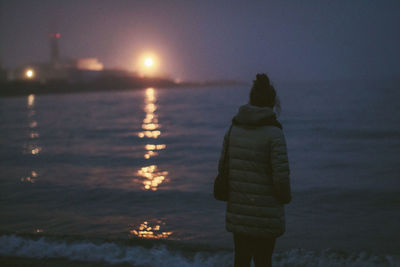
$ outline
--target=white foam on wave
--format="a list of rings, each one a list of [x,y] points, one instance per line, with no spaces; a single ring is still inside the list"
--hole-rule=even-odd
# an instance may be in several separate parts
[[[198,253],[191,259],[184,257],[179,253],[168,250],[166,246],[156,246],[150,249],[139,246],[120,246],[114,243],[109,243],[95,244],[91,242],[78,242],[68,243],[61,241],[50,241],[43,237],[37,240],[28,239],[12,235],[4,235],[0,237],[0,255],[15,256],[30,258],[66,258],[70,260],[76,260],[94,262],[102,261],[114,264],[117,263],[130,263],[136,266],[225,266],[231,259],[232,255],[229,253],[217,253],[205,255],[207,253]]]
[[[348,253],[327,249],[320,252],[312,251],[308,251],[301,249],[294,249],[286,252],[275,253],[273,258],[274,266],[286,266],[307,267],[311,266],[320,267],[369,267],[383,266],[392,267],[400,266],[400,260],[398,256],[388,255],[378,255],[371,253],[364,252],[358,253]]]
[[[170,250],[165,246],[155,246],[151,249],[138,246],[121,246],[114,243],[107,243],[97,244],[90,242],[77,242],[69,243],[62,241],[55,241],[49,240],[43,237],[37,240],[34,240],[13,235],[4,235],[0,237],[0,255],[11,256],[17,256],[29,258],[66,258],[70,260],[76,260],[92,262],[97,262],[102,261],[110,263],[130,263],[136,266],[233,266],[233,253],[225,252],[210,253],[206,252],[197,252],[194,257],[187,257],[182,255],[182,253]],[[382,256],[367,253],[349,254],[327,250],[320,252],[312,252],[299,249],[290,250],[290,251],[275,253],[273,258],[274,266],[280,267],[287,266],[311,266],[322,267],[339,266],[343,267],[352,266],[361,266],[365,267],[372,266],[400,266],[400,258],[388,255]]]

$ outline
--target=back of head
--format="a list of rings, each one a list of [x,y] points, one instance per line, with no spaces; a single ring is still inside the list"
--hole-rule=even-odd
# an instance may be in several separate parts
[[[250,104],[255,106],[262,107],[268,107],[272,108],[275,106],[276,102],[276,92],[274,88],[270,83],[270,81],[267,75],[265,74],[257,74],[256,76],[256,80],[253,81],[253,85],[250,92]]]

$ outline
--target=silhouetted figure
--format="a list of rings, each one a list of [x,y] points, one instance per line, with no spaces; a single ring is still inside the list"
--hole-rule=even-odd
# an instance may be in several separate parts
[[[227,203],[226,222],[226,230],[233,233],[235,252],[235,266],[249,266],[253,257],[256,266],[271,266],[271,260],[276,238],[282,235],[285,231],[284,204],[290,203],[291,195],[289,173],[289,166],[285,138],[282,130],[282,126],[277,120],[273,107],[279,107],[275,90],[266,74],[258,74],[251,89],[249,104],[241,106],[238,113],[233,119],[233,125],[228,139],[229,130],[225,137],[219,164],[219,171],[223,172],[224,153],[228,145],[229,185],[229,199]]]

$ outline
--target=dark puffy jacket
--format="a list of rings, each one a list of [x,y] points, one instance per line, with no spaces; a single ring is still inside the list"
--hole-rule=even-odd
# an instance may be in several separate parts
[[[226,227],[229,232],[258,237],[277,237],[283,234],[285,230],[284,205],[290,202],[291,198],[289,172],[289,166],[285,139],[283,133],[272,109],[267,107],[258,107],[247,104],[241,107],[235,117],[229,140],[229,176],[230,198],[227,204],[226,221]],[[225,135],[223,148],[219,163],[219,171],[222,171],[222,164],[224,160],[224,153],[227,146],[227,135]]]

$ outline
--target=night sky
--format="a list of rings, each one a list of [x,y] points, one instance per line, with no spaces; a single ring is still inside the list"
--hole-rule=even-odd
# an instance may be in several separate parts
[[[9,68],[30,62],[45,61],[49,60],[49,45],[47,37],[49,32],[56,31],[61,33],[60,45],[62,57],[97,57],[108,68],[120,67],[132,70],[141,54],[151,52],[159,57],[161,74],[185,80],[234,79],[248,81],[258,72],[268,72],[273,79],[284,80],[377,79],[396,77],[400,75],[400,33],[400,1],[356,0],[328,1],[318,0],[296,1],[145,1],[64,1],[0,0],[1,21],[0,36],[0,60],[3,66]]]

